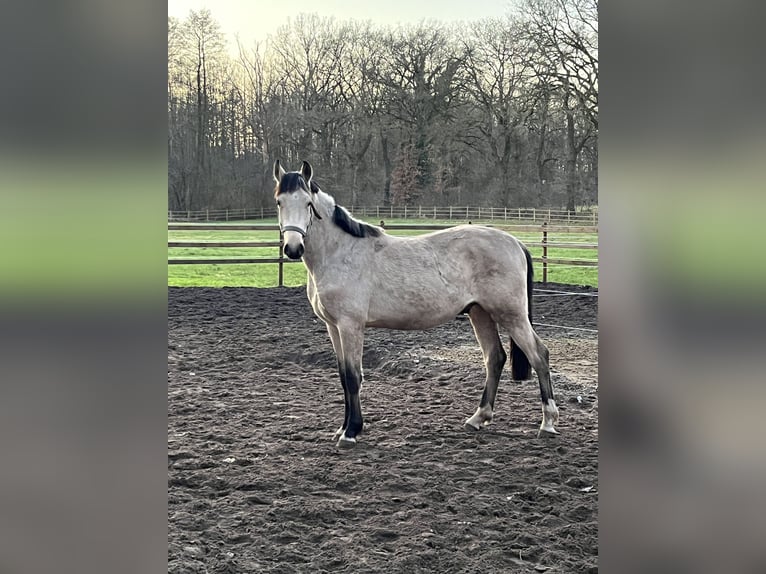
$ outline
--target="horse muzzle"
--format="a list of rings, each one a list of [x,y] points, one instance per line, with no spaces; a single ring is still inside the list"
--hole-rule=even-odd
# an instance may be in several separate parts
[[[300,242],[296,244],[286,243],[283,250],[285,255],[289,258],[295,260],[300,259],[303,255],[305,249],[303,244],[304,243]]]
[[[296,260],[301,258],[305,250],[303,242],[303,239],[306,235],[306,231],[301,228],[296,226],[289,225],[282,227],[282,231],[284,240],[284,246],[283,251],[286,256],[291,259]],[[300,237],[296,237],[297,233]]]

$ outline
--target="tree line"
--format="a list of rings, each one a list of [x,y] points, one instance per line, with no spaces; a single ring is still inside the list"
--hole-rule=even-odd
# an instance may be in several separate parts
[[[575,207],[597,203],[598,67],[597,0],[520,0],[512,14],[459,25],[428,22],[408,26],[390,27],[352,20],[342,21],[306,13],[287,19],[263,44],[231,50],[210,11],[193,11],[183,20],[168,18],[168,201],[170,210],[258,207],[272,204],[272,163],[277,159],[292,170],[305,158],[312,163],[317,182],[345,205],[490,205],[506,207]]]

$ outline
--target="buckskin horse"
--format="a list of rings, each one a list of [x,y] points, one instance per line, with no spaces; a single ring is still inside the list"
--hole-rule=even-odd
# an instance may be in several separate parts
[[[538,374],[543,417],[538,436],[554,435],[558,414],[550,378],[547,348],[532,328],[532,285],[533,271],[530,253],[516,237],[497,229],[476,225],[462,225],[413,237],[390,236],[381,228],[356,220],[312,179],[312,166],[304,160],[300,171],[286,172],[277,160],[274,165],[275,195],[286,257],[302,259],[308,271],[307,295],[315,313],[326,325],[336,356],[345,402],[344,422],[335,435],[338,448],[353,447],[364,427],[359,393],[363,381],[362,360],[365,327],[411,330],[428,329],[452,320],[461,313],[467,313],[482,351],[486,372],[485,385],[478,409],[464,422],[467,429],[478,430],[492,421],[499,379],[507,358],[497,328],[510,335],[511,367],[513,380],[530,379],[530,364]]]

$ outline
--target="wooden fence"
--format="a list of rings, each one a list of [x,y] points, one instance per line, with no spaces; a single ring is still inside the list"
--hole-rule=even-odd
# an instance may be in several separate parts
[[[284,264],[297,262],[283,256],[283,235],[278,225],[270,224],[178,224],[168,223],[168,231],[274,231],[279,240],[270,241],[168,241],[168,248],[189,248],[264,247],[279,248],[277,257],[265,258],[168,258],[168,264],[253,264],[274,263],[278,264],[278,286],[284,286]],[[533,257],[533,261],[542,263],[542,282],[547,283],[549,264],[594,267],[598,266],[598,260],[585,260],[548,257],[548,248],[573,249],[598,249],[598,243],[570,242],[549,242],[549,233],[564,234],[576,234],[581,233],[598,234],[598,227],[586,226],[552,225],[544,222],[539,225],[496,225],[492,226],[511,232],[541,233],[540,242],[525,240],[524,244],[528,246],[542,247],[542,257]],[[421,224],[387,224],[381,221],[386,230],[408,230],[431,231],[450,228],[455,225]]]
[[[424,219],[445,220],[520,221],[536,223],[548,222],[552,224],[563,224],[598,225],[598,208],[579,211],[573,211],[550,208],[518,208],[455,206],[357,206],[348,209],[354,216],[365,219]],[[276,218],[276,207],[268,207],[233,209],[210,209],[191,211],[168,211],[168,221],[237,221]]]

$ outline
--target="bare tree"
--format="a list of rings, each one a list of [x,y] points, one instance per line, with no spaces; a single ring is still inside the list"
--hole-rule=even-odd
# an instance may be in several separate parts
[[[270,203],[271,166],[277,157],[292,166],[302,159],[312,159],[321,184],[329,186],[341,202],[351,206],[384,202],[409,203],[418,202],[523,205],[575,205],[595,198],[598,124],[597,44],[595,38],[595,0],[520,0],[525,8],[514,17],[485,20],[460,29],[435,23],[395,28],[302,15],[287,21],[265,43],[248,48],[241,47],[233,59],[226,54],[220,28],[208,11],[192,12],[183,21],[168,19],[168,202],[173,209],[257,206]]]
[[[411,204],[419,198],[420,186],[418,182],[419,178],[417,160],[417,154],[413,145],[409,145],[403,146],[396,160],[396,166],[392,173],[391,186],[391,203],[395,205],[406,205]]]
[[[178,205],[188,209],[194,208],[196,203],[202,202],[209,182],[212,176],[209,154],[212,140],[221,135],[212,133],[215,120],[211,114],[211,71],[222,57],[224,44],[220,28],[207,9],[199,12],[192,11],[187,19],[181,23],[169,18],[169,105],[170,123],[169,146],[170,156],[169,175],[174,198]],[[184,139],[184,145],[180,144],[179,139]]]
[[[518,23],[510,18],[485,20],[473,24],[466,34],[463,41],[467,57],[467,72],[470,79],[469,88],[476,102],[482,110],[481,121],[478,126],[488,145],[493,161],[492,168],[500,181],[502,205],[509,206],[520,199],[525,181],[522,177],[525,158],[524,149],[528,142],[526,131],[529,116],[534,112],[534,73],[529,64],[529,46]]]
[[[333,19],[301,14],[278,29],[271,46],[274,65],[281,74],[281,96],[283,104],[292,108],[291,123],[286,125],[283,134],[294,146],[298,156],[305,157],[318,151],[324,151],[324,163],[317,162],[320,168],[329,168],[333,158],[326,153],[332,141],[337,118],[330,112],[338,110],[342,101],[340,89],[342,82],[340,74],[344,46],[337,25]],[[287,157],[288,161],[297,161],[298,157]]]
[[[433,144],[445,132],[439,128],[452,122],[456,115],[460,89],[459,74],[464,64],[463,54],[456,49],[457,44],[442,25],[422,24],[413,28],[401,28],[389,35],[386,42],[387,48],[386,55],[391,64],[385,68],[385,75],[380,78],[382,86],[386,89],[388,115],[408,131],[417,156],[418,182],[422,187],[427,187],[432,181],[431,153]]]
[[[204,9],[198,12],[192,11],[186,22],[184,31],[187,39],[187,49],[189,57],[195,69],[197,118],[195,139],[197,158],[198,177],[201,184],[203,175],[209,175],[209,164],[207,156],[210,103],[209,78],[212,61],[223,53],[223,40],[219,25],[212,17],[209,9]]]
[[[539,66],[538,71],[543,82],[555,84],[559,91],[566,124],[565,134],[566,150],[565,166],[567,209],[574,210],[578,197],[577,174],[576,170],[579,154],[595,135],[598,129],[598,43],[597,26],[598,0],[524,0],[521,9],[527,20],[527,35],[537,48],[536,59]],[[578,122],[582,125],[582,129],[577,129]],[[578,116],[582,117],[586,121],[580,121]]]
[[[364,23],[349,22],[345,27],[347,40],[351,48],[344,51],[341,63],[341,92],[348,111],[348,120],[342,143],[346,159],[351,167],[351,205],[359,205],[359,192],[374,185],[375,178],[367,176],[373,169],[373,163],[365,160],[372,146],[373,140],[382,128],[382,111],[385,103],[378,79],[378,74],[386,64],[383,49],[383,35],[368,22]]]
[[[189,135],[190,129],[188,123],[189,115],[185,113],[184,98],[187,86],[185,79],[184,61],[185,41],[182,30],[182,25],[176,18],[168,17],[168,160],[169,208],[185,210],[191,207],[193,161]]]

